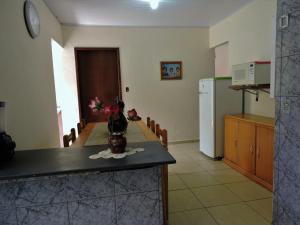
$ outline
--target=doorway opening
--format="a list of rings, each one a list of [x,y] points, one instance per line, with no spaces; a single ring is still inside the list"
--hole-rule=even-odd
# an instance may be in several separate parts
[[[78,121],[78,113],[74,111],[74,105],[76,105],[76,98],[73,90],[74,82],[65,76],[63,64],[64,60],[64,50],[62,46],[54,40],[51,40],[52,54],[53,68],[54,76],[55,90],[57,109],[57,113],[59,132],[60,142],[60,146],[63,147],[63,143],[62,138],[64,134],[70,133],[70,129],[76,125],[76,121]]]
[[[90,100],[97,97],[105,104],[111,104],[117,97],[122,100],[120,65],[119,52],[119,48],[75,48],[76,65],[77,73],[78,103],[79,102],[80,119],[84,119],[88,122],[102,122],[107,120],[103,113],[95,113],[88,107]]]
[[[215,58],[215,77],[228,77],[230,76],[229,61],[229,44],[227,41],[226,43],[219,45],[214,48]]]

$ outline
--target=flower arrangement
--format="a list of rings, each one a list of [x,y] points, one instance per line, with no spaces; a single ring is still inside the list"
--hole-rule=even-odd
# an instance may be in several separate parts
[[[96,99],[92,99],[89,105],[93,112],[102,112],[107,116],[108,120],[108,129],[110,133],[123,132],[125,132],[128,124],[126,119],[124,115],[123,116],[124,105],[123,101],[119,100],[119,98],[116,99],[114,104],[105,104],[97,97],[94,98]]]

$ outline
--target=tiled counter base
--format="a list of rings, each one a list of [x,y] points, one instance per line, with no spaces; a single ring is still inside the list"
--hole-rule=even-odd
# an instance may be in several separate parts
[[[123,171],[99,173],[101,172],[72,174],[68,175],[52,176],[23,179],[0,181],[0,224],[9,225],[118,225],[161,225],[163,220],[163,214],[161,204],[161,167],[157,166],[152,168]]]

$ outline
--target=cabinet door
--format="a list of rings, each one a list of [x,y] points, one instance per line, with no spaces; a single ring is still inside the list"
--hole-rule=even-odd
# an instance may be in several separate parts
[[[247,122],[242,121],[238,121],[238,131],[237,135],[238,139],[237,145],[238,161],[238,165],[247,172],[254,173],[255,157],[255,124]]]
[[[238,123],[236,119],[225,117],[225,138],[224,155],[225,159],[226,159],[235,163],[237,163],[237,135]]]
[[[273,180],[273,163],[274,141],[274,129],[272,128],[262,127],[258,126],[257,128],[256,137],[256,145],[257,143],[256,152],[256,176],[264,180],[270,184],[272,184]]]

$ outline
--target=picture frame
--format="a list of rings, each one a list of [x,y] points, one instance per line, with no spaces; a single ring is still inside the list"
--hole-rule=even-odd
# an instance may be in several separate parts
[[[180,61],[161,61],[160,64],[161,76],[161,80],[181,80],[182,78],[182,62]]]

